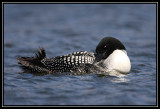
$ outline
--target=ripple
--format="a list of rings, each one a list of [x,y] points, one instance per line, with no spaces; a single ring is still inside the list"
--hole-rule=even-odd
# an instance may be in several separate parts
[[[6,47],[11,48],[15,45],[12,43],[5,43],[4,46]]]

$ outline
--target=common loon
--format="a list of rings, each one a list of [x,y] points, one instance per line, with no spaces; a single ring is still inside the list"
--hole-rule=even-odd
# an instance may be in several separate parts
[[[96,53],[84,51],[80,51],[69,54],[68,55],[58,56],[51,58],[46,58],[46,54],[44,49],[42,48],[40,48],[34,57],[18,57],[18,63],[22,65],[22,68],[29,70],[32,72],[40,72],[48,73],[59,72],[59,73],[63,72],[82,73],[107,72],[116,71],[124,73],[128,73],[130,71],[131,67],[131,65],[129,57],[127,55],[126,49],[122,43],[117,39],[112,37],[104,37],[99,43],[96,48]]]

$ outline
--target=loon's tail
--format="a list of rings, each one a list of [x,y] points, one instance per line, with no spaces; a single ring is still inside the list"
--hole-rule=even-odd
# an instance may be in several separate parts
[[[34,71],[41,72],[49,72],[51,71],[47,70],[46,66],[40,61],[46,57],[46,55],[45,50],[43,48],[39,48],[41,49],[37,50],[37,52],[34,57],[18,57],[18,59],[17,57],[18,63],[22,65],[21,67],[26,70],[30,70],[32,72],[36,72]]]

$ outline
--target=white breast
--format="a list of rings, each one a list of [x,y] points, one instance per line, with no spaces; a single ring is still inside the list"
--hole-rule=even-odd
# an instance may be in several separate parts
[[[115,51],[111,54],[109,56],[104,62],[105,63],[103,63],[106,68],[104,69],[107,69],[107,72],[114,70],[119,71],[117,72],[128,73],[130,71],[131,67],[131,65],[129,57],[127,56],[127,52],[124,50],[113,50]]]

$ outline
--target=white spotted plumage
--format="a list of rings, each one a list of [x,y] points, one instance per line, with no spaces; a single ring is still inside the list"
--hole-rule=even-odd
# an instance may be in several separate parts
[[[92,64],[95,58],[94,54],[91,52],[81,51],[79,52],[74,52],[74,53],[62,56],[58,56],[54,58],[50,58],[50,59],[45,58],[42,60],[41,61],[46,67],[47,65],[47,68],[53,71],[61,72],[70,71],[68,72],[74,71],[74,69],[81,64]]]

